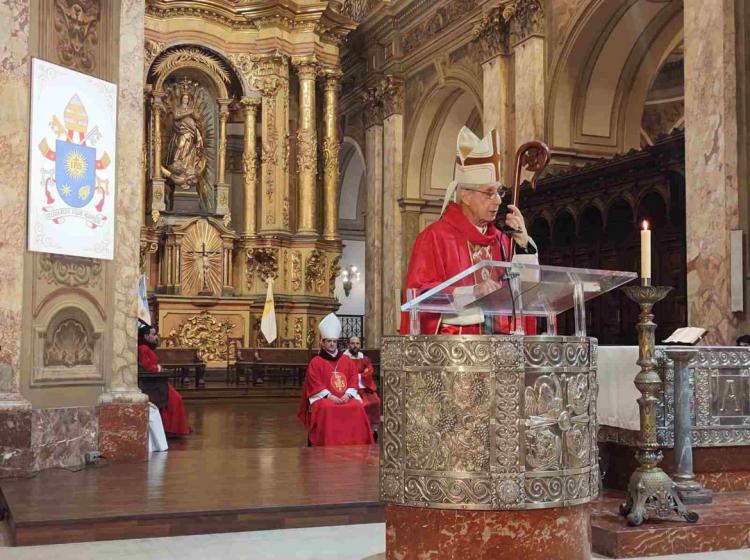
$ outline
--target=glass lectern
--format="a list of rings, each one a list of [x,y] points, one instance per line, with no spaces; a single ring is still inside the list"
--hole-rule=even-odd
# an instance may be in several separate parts
[[[575,320],[575,336],[586,337],[585,302],[612,290],[636,278],[638,274],[630,272],[584,269],[484,260],[440,284],[420,294],[416,294],[414,290],[407,290],[407,300],[400,310],[410,313],[410,334],[418,336],[420,328],[419,314],[425,312],[455,315],[480,313],[484,316],[509,316],[513,318],[514,334],[523,335],[523,316],[543,317],[547,319],[547,335],[556,335],[556,317],[561,313],[573,308]]]

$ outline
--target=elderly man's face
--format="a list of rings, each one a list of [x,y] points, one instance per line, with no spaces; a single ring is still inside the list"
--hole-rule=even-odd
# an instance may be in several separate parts
[[[361,342],[359,338],[355,336],[349,338],[349,348],[350,352],[354,354],[359,352],[361,348]]]
[[[494,221],[497,215],[502,199],[503,187],[496,185],[469,185],[460,188],[459,199],[464,214],[476,225],[482,225]]]
[[[332,354],[336,351],[337,347],[337,339],[333,339],[323,338],[321,341],[321,348],[322,348],[329,353]]]

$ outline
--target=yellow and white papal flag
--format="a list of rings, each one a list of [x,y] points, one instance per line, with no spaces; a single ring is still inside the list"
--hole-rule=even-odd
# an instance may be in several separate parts
[[[277,328],[272,283],[272,279],[268,278],[268,288],[265,303],[261,320],[261,331],[266,340],[270,345],[277,337]]]

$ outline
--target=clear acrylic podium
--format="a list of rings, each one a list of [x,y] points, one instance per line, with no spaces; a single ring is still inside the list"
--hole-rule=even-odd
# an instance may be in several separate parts
[[[419,314],[423,312],[438,313],[445,315],[478,314],[493,316],[499,315],[513,317],[514,333],[523,335],[523,316],[543,317],[547,319],[547,335],[556,335],[556,317],[561,313],[573,308],[575,320],[575,336],[586,337],[585,302],[612,290],[636,278],[637,273],[629,272],[583,269],[486,260],[478,263],[420,295],[408,290],[406,303],[400,309],[410,313],[410,334],[419,335]],[[496,289],[480,296],[482,288],[477,285],[488,281],[494,282]]]

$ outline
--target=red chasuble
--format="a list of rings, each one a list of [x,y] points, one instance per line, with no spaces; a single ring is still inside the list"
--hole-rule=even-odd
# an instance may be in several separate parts
[[[181,435],[185,435],[189,434],[189,428],[182,398],[172,385],[168,383],[168,402],[166,408],[160,409],[160,414],[165,432],[169,434]],[[160,371],[158,362],[158,358],[154,351],[146,344],[138,344],[138,362],[145,371],[152,373],[156,373]]]
[[[381,414],[380,400],[377,393],[377,388],[373,377],[374,373],[374,368],[369,358],[360,352],[357,358],[353,357],[347,351],[347,355],[352,360],[357,368],[358,374],[358,391],[361,398],[369,421],[372,426],[380,424]]]
[[[310,406],[309,399],[326,390],[338,397],[343,397],[348,389],[358,390],[358,374],[357,369],[351,359],[340,352],[335,358],[322,351],[309,362],[303,389],[298,415],[308,431],[310,443],[315,446],[356,445],[373,443],[373,435],[363,405],[359,400],[352,398],[344,404],[338,404],[325,397],[317,400]]]
[[[464,215],[459,206],[452,202],[447,207],[443,216],[420,233],[413,247],[404,289],[416,288],[418,295],[438,285],[484,259],[505,260],[504,255],[509,255],[510,247],[510,238],[501,232],[492,224],[488,224],[485,233],[480,232]],[[420,313],[421,335],[442,334],[483,334],[484,324],[476,324],[461,326],[443,324],[440,314],[430,313]],[[509,333],[511,329],[511,317],[496,317],[494,327],[496,333]],[[460,281],[456,286],[469,286],[482,281],[478,271],[473,277],[468,276]],[[526,317],[524,326],[527,334],[534,334],[536,330],[536,322],[534,317]],[[409,334],[409,313],[402,313],[400,334]]]

